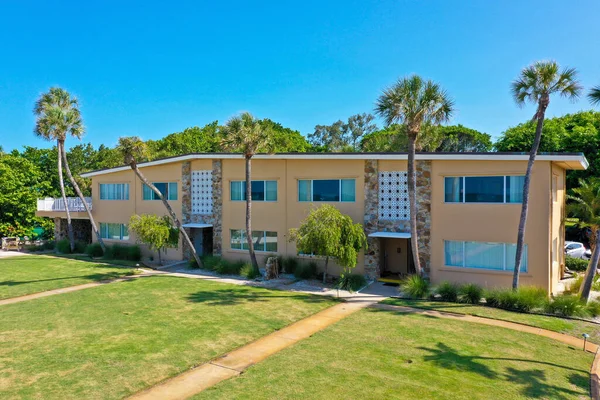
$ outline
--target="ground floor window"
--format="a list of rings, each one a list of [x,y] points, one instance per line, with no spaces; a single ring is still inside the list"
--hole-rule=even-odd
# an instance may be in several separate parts
[[[263,231],[253,231],[252,234],[254,251],[277,252],[277,232]],[[245,229],[233,230],[230,230],[230,243],[231,249],[248,250],[248,243]]]
[[[483,242],[463,241],[448,241],[444,241],[445,265],[448,266],[491,270],[510,271],[514,270],[516,251],[516,244],[506,243]],[[525,245],[523,251],[521,267],[520,272],[527,272],[527,245]]]
[[[129,235],[127,225],[123,224],[115,223],[100,223],[100,234],[103,239],[122,240],[129,240]]]

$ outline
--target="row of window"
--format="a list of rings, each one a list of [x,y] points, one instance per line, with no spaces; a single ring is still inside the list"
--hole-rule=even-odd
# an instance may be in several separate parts
[[[114,223],[100,223],[100,235],[102,239],[121,240],[129,240],[129,234],[128,229],[126,224]]]
[[[461,177],[445,177],[445,202],[450,203],[522,203],[523,195],[524,176],[463,176]]]
[[[516,253],[516,245],[507,243],[474,242],[472,241],[444,241],[445,266],[472,268],[489,270],[508,271],[514,270]],[[522,256],[521,272],[527,272],[527,245],[525,245]]]
[[[445,202],[450,203],[521,203],[523,199],[523,190],[524,176],[463,176],[459,177],[445,177]],[[298,180],[298,202],[354,202],[356,198],[356,184],[355,179],[316,179],[312,180]],[[274,180],[253,180],[251,187],[253,201],[277,201],[278,182]],[[100,200],[129,200],[129,184],[124,183],[116,184],[100,184]],[[177,182],[153,182],[155,186],[167,200],[177,200],[178,196]],[[246,201],[246,186],[245,181],[230,181],[230,201]],[[159,200],[158,196],[147,186],[143,184],[143,200]]]
[[[252,231],[252,236],[253,246],[255,251],[272,252],[277,252],[277,232],[263,231]],[[230,245],[231,249],[244,250],[248,250],[248,244],[246,232],[244,229],[236,230],[231,229],[230,232]]]
[[[129,183],[112,183],[108,184],[99,184],[100,194],[100,200],[129,200]],[[153,182],[153,184],[167,200],[177,200],[178,196],[177,186],[177,182]],[[143,183],[143,200],[161,200],[152,189]]]

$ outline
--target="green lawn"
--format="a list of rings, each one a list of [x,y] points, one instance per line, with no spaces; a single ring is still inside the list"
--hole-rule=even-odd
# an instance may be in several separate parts
[[[404,314],[374,309],[366,309],[350,316],[336,324],[250,368],[239,377],[221,383],[197,395],[194,399],[398,399],[518,399],[532,398],[559,399],[589,398],[589,372],[594,355],[546,338],[495,327],[412,314]]]
[[[0,307],[0,399],[38,398],[43,399],[119,399],[171,377],[334,304],[334,300],[322,297],[242,286],[222,284],[203,280],[162,276],[154,276],[82,290]]]
[[[126,268],[99,263],[79,261],[60,257],[28,255],[0,259],[0,299],[20,296],[50,290],[118,277],[132,274],[134,270],[130,268]]]
[[[407,300],[403,299],[387,299],[383,303],[402,306],[406,306],[465,314],[491,318],[525,324],[567,334],[580,338],[583,333],[590,334],[590,339],[593,343],[600,344],[600,324],[557,317],[513,312],[495,308],[473,305],[432,301]]]

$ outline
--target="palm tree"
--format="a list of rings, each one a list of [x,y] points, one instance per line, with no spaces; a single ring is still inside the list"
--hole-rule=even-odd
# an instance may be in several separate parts
[[[53,87],[46,93],[42,94],[35,104],[34,113],[36,117],[35,134],[47,140],[57,140],[59,182],[66,213],[71,251],[75,248],[74,237],[70,213],[65,192],[62,165],[63,161],[69,179],[76,193],[81,200],[88,215],[92,228],[103,251],[105,250],[105,246],[94,220],[90,209],[81,191],[70,170],[64,145],[67,135],[78,138],[82,137],[85,131],[79,109],[78,100],[62,88]]]
[[[254,249],[251,225],[251,195],[252,191],[251,186],[251,161],[253,156],[260,152],[269,152],[272,146],[271,142],[272,136],[271,129],[263,127],[259,120],[255,119],[250,113],[245,112],[240,115],[232,118],[223,126],[222,131],[223,136],[222,143],[223,148],[229,151],[241,152],[245,159],[246,202],[246,232],[248,247],[252,265],[255,272],[258,273],[259,269]]]
[[[375,109],[376,113],[383,117],[387,126],[396,123],[405,124],[405,129],[401,131],[406,133],[408,141],[408,180],[411,240],[413,259],[416,271],[419,275],[423,275],[423,271],[419,257],[417,224],[415,157],[417,142],[423,126],[436,125],[449,120],[452,114],[454,105],[448,94],[436,83],[430,80],[425,81],[416,74],[399,80],[389,88],[385,89],[377,101]]]
[[[582,89],[577,79],[577,71],[573,68],[565,68],[561,71],[559,65],[553,61],[540,61],[523,69],[518,78],[511,84],[511,89],[514,100],[522,108],[526,102],[537,103],[537,109],[532,121],[537,121],[535,137],[529,156],[524,182],[522,207],[518,231],[513,282],[512,286],[515,291],[518,287],[519,281],[519,273],[521,265],[529,201],[529,193],[531,173],[540,144],[546,109],[550,101],[550,96],[555,93],[574,101],[578,98]]]
[[[579,219],[579,226],[591,228],[590,244],[593,254],[585,274],[584,280],[580,290],[581,299],[587,302],[589,297],[593,280],[600,258],[600,178],[591,178],[587,181],[579,179],[580,187],[572,189],[572,195],[568,195],[567,198],[572,201],[567,205],[568,214]]]
[[[588,98],[592,105],[600,105],[600,86],[595,86],[597,87],[592,88],[588,94]]]
[[[137,160],[145,158],[147,151],[146,144],[138,137],[120,137],[117,148],[122,155],[125,164],[129,165],[139,179],[154,192],[156,196],[160,199],[167,210],[170,217],[175,224],[180,233],[191,252],[198,266],[202,268],[202,262],[197,253],[194,246],[173,209],[167,200],[163,195],[140,171],[137,164]]]

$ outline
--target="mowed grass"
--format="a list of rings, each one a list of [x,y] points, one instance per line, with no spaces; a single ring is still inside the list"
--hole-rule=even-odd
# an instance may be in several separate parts
[[[594,355],[546,338],[499,328],[458,321],[372,309],[366,309],[354,314],[321,332],[253,366],[240,376],[223,382],[197,395],[193,399],[444,399],[523,399],[527,398],[564,399],[589,398],[589,372]]]
[[[383,303],[394,305],[405,306],[464,314],[472,315],[496,319],[525,324],[571,335],[571,336],[580,337],[585,333],[590,335],[590,341],[600,345],[600,324],[578,320],[568,319],[557,317],[515,312],[484,306],[442,302],[398,299],[387,299]]]
[[[0,307],[2,322],[0,326],[0,399],[119,399],[178,374],[334,304],[334,300],[321,297],[192,279],[163,276],[151,276]]]
[[[79,261],[56,257],[31,255],[33,256],[20,256],[0,259],[0,299],[15,297],[55,289],[125,276],[134,273],[134,269],[115,266],[99,263]]]

